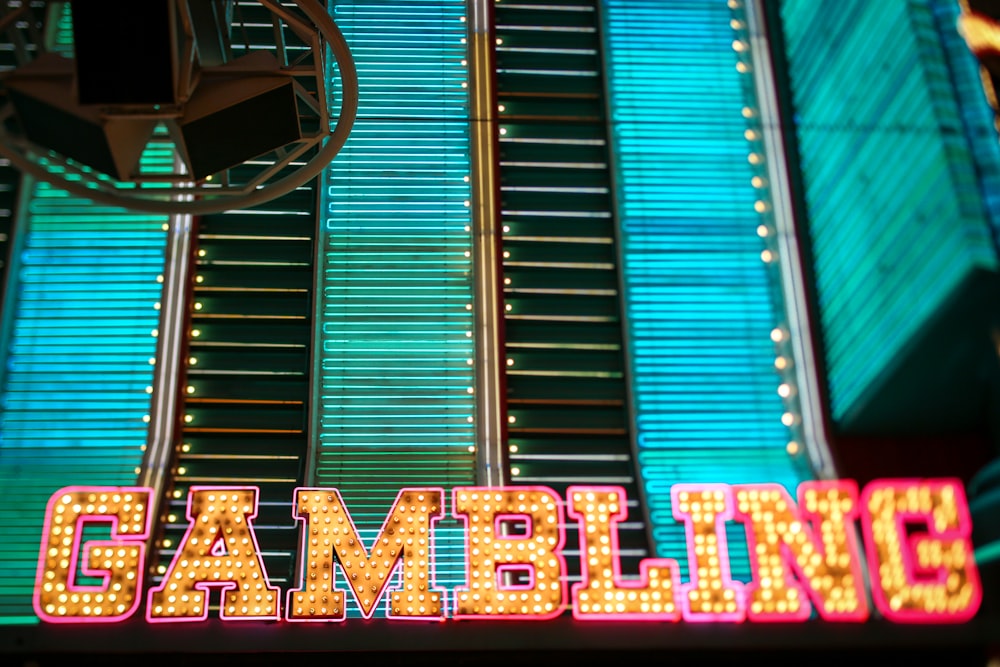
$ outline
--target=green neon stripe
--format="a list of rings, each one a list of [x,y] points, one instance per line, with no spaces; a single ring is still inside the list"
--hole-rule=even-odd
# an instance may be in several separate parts
[[[7,310],[11,329],[2,394],[3,411],[0,415],[0,487],[17,502],[0,506],[0,531],[5,537],[0,558],[0,615],[32,622],[31,598],[45,505],[50,495],[62,486],[87,484],[108,485],[134,484],[146,441],[149,398],[146,388],[152,381],[158,311],[154,309],[162,289],[156,278],[163,268],[166,218],[95,205],[40,183],[31,198],[17,275],[16,307]],[[149,166],[158,158],[146,156],[144,166]]]
[[[471,248],[468,177],[470,170],[465,56],[465,3],[459,0],[352,1],[332,1],[332,13],[352,49],[359,73],[361,107],[350,140],[325,173],[319,244],[319,308],[316,322],[319,372],[314,379],[317,408],[315,484],[339,488],[360,532],[369,547],[399,489],[408,486],[451,486],[474,483],[473,372],[472,310]],[[438,584],[449,588],[463,583],[462,534],[454,525],[436,533]],[[339,96],[335,78],[334,101]]]
[[[786,0],[781,6],[794,99],[822,325],[827,349],[831,409],[834,420],[844,416],[900,355],[904,347],[952,295],[976,267],[996,269],[997,263],[973,162],[989,167],[996,182],[997,141],[980,140],[975,159],[969,148],[963,114],[951,78],[952,70],[932,11],[946,2],[815,2],[811,0]],[[966,106],[966,121],[983,129],[982,114]],[[944,21],[952,43],[959,39],[952,22]],[[968,60],[954,63],[969,80]]]
[[[980,566],[986,563],[990,563],[994,561],[1000,561],[1000,541],[998,541],[979,548],[974,550],[974,556],[975,560]]]
[[[0,625],[37,623],[31,604],[44,509],[51,494],[65,485],[134,485],[147,436],[148,387],[152,382],[156,339],[152,334],[158,325],[161,287],[156,278],[163,271],[166,216],[147,215],[91,203],[45,184],[36,184],[29,199],[20,255],[12,261],[13,302],[4,304],[5,330],[9,331],[0,396],[0,486],[14,501],[0,506],[0,530],[4,544],[0,554]],[[141,169],[148,172],[171,170],[173,156],[154,146],[143,153]],[[55,50],[66,53],[72,46],[68,2],[55,35]]]
[[[778,273],[760,260],[767,243],[757,235],[757,227],[768,220],[754,211],[755,200],[767,194],[752,187],[751,180],[758,173],[747,156],[762,149],[744,133],[761,129],[741,114],[744,107],[756,108],[752,79],[736,70],[741,57],[732,47],[742,34],[730,23],[747,19],[740,10],[712,0],[602,0],[617,182],[624,283],[638,440],[638,458],[657,555],[679,559],[684,578],[688,577],[684,527],[672,517],[669,493],[674,483],[779,483],[791,489],[812,476],[805,455],[789,456],[785,445],[795,434],[780,421],[787,407],[775,391],[782,380],[772,365],[777,350],[769,334],[783,319]],[[733,577],[745,580],[750,576],[742,524],[727,526]]]

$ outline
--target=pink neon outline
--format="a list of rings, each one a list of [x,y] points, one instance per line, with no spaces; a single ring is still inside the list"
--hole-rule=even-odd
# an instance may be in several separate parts
[[[519,514],[506,513],[506,514],[494,514],[494,534],[508,540],[529,540],[534,536],[533,525],[528,516]],[[511,584],[498,587],[497,591],[522,591],[533,590],[536,585],[535,569],[531,564],[519,563],[505,563],[496,565],[496,575],[498,583],[502,580],[503,576],[506,572],[527,572],[530,582],[529,584]],[[521,534],[502,534],[501,529],[503,523],[521,524],[525,532]]]
[[[586,621],[595,620],[626,621],[665,621],[678,622],[681,617],[680,607],[677,600],[677,593],[680,589],[679,568],[676,559],[666,558],[643,558],[639,564],[639,581],[622,580],[619,541],[618,523],[627,519],[628,514],[626,490],[619,486],[569,486],[566,493],[567,514],[578,522],[579,526],[581,581],[572,586],[570,602],[574,619]],[[612,581],[616,589],[625,591],[647,589],[650,584],[649,569],[654,568],[669,569],[672,585],[675,612],[584,613],[579,610],[576,603],[578,591],[587,588],[591,582],[585,532],[586,528],[586,516],[574,508],[573,499],[574,493],[619,493],[619,511],[610,517],[611,550],[613,573]]]
[[[379,605],[379,598],[385,597],[385,617],[393,620],[441,622],[447,618],[447,589],[436,587],[436,545],[434,539],[435,525],[444,515],[445,491],[440,487],[406,487],[401,489],[389,510],[370,551],[365,546],[351,514],[337,488],[297,487],[293,494],[294,502],[292,508],[293,518],[303,524],[300,530],[302,536],[300,556],[306,554],[308,549],[308,524],[305,517],[298,515],[299,492],[334,493],[359,542],[365,557],[369,562],[380,535],[384,533],[389,521],[405,493],[438,493],[440,500],[437,514],[429,514],[428,529],[428,568],[429,572],[428,593],[435,592],[441,595],[441,616],[414,616],[392,615],[391,594],[397,592],[405,592],[405,589],[391,587],[394,573],[397,586],[403,586],[402,577],[404,552],[400,552],[375,599],[370,612],[366,613],[357,598],[357,593],[351,585],[347,586],[364,618],[371,619]],[[315,619],[290,617],[293,593],[302,592],[305,584],[305,570],[309,559],[300,557],[299,588],[287,590],[285,620],[296,623],[339,623],[346,620],[347,595],[344,595],[344,614],[341,618]],[[346,579],[347,575],[338,555],[334,551],[333,560]],[[336,588],[335,572],[338,568],[334,566],[331,578],[332,591],[345,591]]]
[[[978,611],[982,601],[982,587],[971,541],[972,522],[962,482],[956,478],[941,478],[931,479],[905,478],[901,479],[880,479],[872,481],[865,487],[861,497],[861,519],[869,570],[875,580],[872,584],[872,598],[880,613],[891,621],[899,623],[941,624],[961,623],[972,619]],[[962,540],[967,552],[966,573],[968,583],[974,588],[968,607],[960,612],[928,612],[916,610],[892,610],[881,584],[879,573],[880,561],[873,537],[872,517],[868,507],[873,492],[889,487],[903,492],[914,487],[929,487],[933,493],[951,485],[954,491],[958,520],[957,528],[939,532],[935,529],[932,518],[926,514],[915,512],[896,512],[895,527],[901,539],[907,537],[908,548],[902,550],[903,568],[908,584],[928,583],[926,579],[919,579],[915,576],[918,572],[931,575],[931,583],[944,583],[946,576],[943,568],[936,571],[925,568],[918,568],[914,554],[918,543],[925,539],[950,540]],[[928,532],[907,535],[905,523],[914,520],[921,522]]]
[[[35,613],[41,620],[51,623],[116,623],[126,620],[135,613],[143,596],[143,582],[146,540],[150,537],[151,517],[149,511],[149,500],[154,490],[148,487],[69,486],[56,491],[47,502],[32,602]],[[119,495],[131,494],[142,497],[143,529],[141,533],[120,534],[117,514],[78,514],[74,523],[74,537],[70,566],[67,579],[67,593],[106,593],[112,572],[104,570],[90,570],[89,565],[89,556],[94,548],[131,546],[136,542],[139,549],[137,558],[140,566],[136,569],[136,593],[130,607],[123,613],[111,616],[91,617],[65,617],[49,615],[42,607],[40,599],[51,532],[54,508],[63,495],[77,493]],[[118,540],[93,540],[81,545],[83,531],[85,523],[110,523],[112,536]],[[101,584],[89,586],[76,586],[76,572],[81,546],[85,546],[87,554],[83,571],[84,575],[102,578]]]
[[[506,573],[527,572],[530,583],[524,584],[508,584],[503,587],[503,591],[527,591],[534,590],[536,585],[535,574],[535,568],[529,564],[513,563],[497,564],[496,571],[496,575],[499,581]]]
[[[218,558],[228,555],[229,551],[225,537],[221,535],[217,535],[215,541],[209,550],[209,555]]]
[[[746,618],[746,600],[743,589],[743,583],[731,580],[728,546],[724,524],[733,518],[735,503],[731,487],[727,484],[714,483],[712,484],[674,484],[671,489],[671,498],[672,514],[677,521],[683,521],[685,525],[690,582],[680,585],[677,595],[685,622],[723,622],[742,623]],[[720,577],[723,587],[734,589],[735,612],[691,612],[688,592],[693,588],[697,588],[698,579],[693,526],[693,520],[678,511],[679,497],[680,493],[698,494],[721,491],[725,498],[725,510],[715,516],[715,533],[718,545]]]
[[[818,513],[807,511],[805,495],[811,489],[817,492],[846,491],[853,503],[853,510],[844,516],[844,520],[847,543],[846,548],[850,558],[850,569],[859,606],[854,612],[826,612],[818,593],[806,582],[806,578],[790,547],[782,540],[778,544],[784,567],[784,581],[787,587],[798,592],[801,602],[798,612],[753,612],[751,604],[747,603],[747,619],[754,622],[804,622],[810,618],[812,608],[816,609],[821,619],[830,622],[864,622],[869,616],[867,597],[863,584],[863,572],[861,566],[861,558],[856,531],[853,524],[859,513],[857,484],[854,480],[803,481],[797,488],[797,504],[783,486],[774,483],[737,485],[733,487],[734,495],[742,491],[779,492],[794,518],[801,522],[807,538],[817,553],[826,556],[826,552],[821,541],[816,538],[820,517]],[[753,577],[760,571],[759,557],[756,551],[757,542],[750,514],[740,512],[737,501],[734,507],[734,519],[744,523],[750,563]],[[760,586],[755,579],[744,587],[744,597],[748,602],[753,594]]]
[[[489,619],[501,621],[514,620],[540,621],[554,619],[561,615],[567,603],[566,562],[562,552],[565,545],[565,529],[561,496],[549,487],[539,486],[505,486],[503,487],[453,487],[452,492],[452,517],[464,524],[465,547],[464,551],[466,576],[465,583],[466,588],[454,588],[453,593],[454,602],[452,618],[457,620],[470,619],[474,620]],[[470,575],[471,540],[469,530],[468,514],[458,513],[458,494],[463,493],[499,493],[527,493],[538,492],[550,495],[556,507],[557,521],[557,543],[552,552],[560,566],[561,574],[559,581],[562,604],[558,605],[554,611],[545,614],[458,614],[459,593],[471,592]],[[494,582],[497,591],[503,592],[521,590],[504,586],[495,569],[494,574]],[[529,517],[528,525],[533,535],[533,524],[530,520],[531,514],[505,513],[501,516]],[[503,539],[526,539],[524,535],[510,538]],[[536,580],[534,571],[531,580]],[[534,570],[534,565],[526,564]]]
[[[533,528],[532,524],[525,515],[507,514],[495,516],[494,528],[494,533],[509,539],[527,539],[531,537]],[[506,522],[519,524],[524,527],[525,533],[521,534],[503,534],[501,530],[501,525]]]
[[[159,586],[150,589],[147,594],[146,619],[148,623],[172,623],[199,622],[207,619],[212,588],[218,588],[220,592],[219,616],[221,620],[237,622],[273,620],[281,620],[280,605],[281,600],[280,589],[271,585],[263,560],[252,521],[258,514],[260,490],[258,486],[235,487],[209,486],[193,486],[188,489],[186,516],[189,524],[170,565],[167,569]],[[202,616],[162,617],[152,617],[154,593],[163,592],[166,588],[177,564],[183,553],[183,546],[189,540],[197,519],[192,513],[192,503],[195,493],[207,492],[228,493],[239,493],[244,491],[252,491],[253,509],[245,515],[246,523],[261,572],[265,588],[275,595],[275,614],[255,616],[226,616],[225,592],[239,587],[237,581],[196,581],[192,587],[205,593]]]

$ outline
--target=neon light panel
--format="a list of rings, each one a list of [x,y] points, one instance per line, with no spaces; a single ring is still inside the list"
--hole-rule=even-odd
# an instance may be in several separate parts
[[[760,175],[766,158],[761,147],[752,74],[747,72],[745,40],[733,24],[745,24],[743,10],[715,0],[664,3],[657,0],[601,0],[608,81],[632,389],[636,415],[638,463],[658,557],[678,557],[682,580],[695,578],[686,554],[684,526],[673,521],[670,488],[676,482],[776,482],[790,489],[812,476],[802,446],[793,446],[798,415],[781,392],[782,378],[773,365],[787,341],[782,338],[783,313],[774,253],[759,230],[768,230],[768,194]],[[750,579],[742,530],[728,525],[734,578]]]
[[[913,2],[871,3],[860,0],[826,3],[809,0],[785,0],[781,6],[802,173],[828,373],[830,406],[833,420],[848,420],[863,408],[942,308],[953,300],[979,270],[997,271],[997,251],[987,214],[995,217],[998,150],[996,133],[984,121],[985,103],[976,114],[972,99],[962,105],[952,81],[952,70],[965,79],[963,96],[969,96],[969,54],[948,62],[958,37],[954,22],[940,18],[936,27],[932,8],[951,3],[953,13],[959,3]],[[984,203],[976,167],[994,191]],[[816,30],[817,25],[837,25],[837,30]]]
[[[144,215],[94,204],[39,183],[25,202],[27,213],[13,240],[21,249],[13,258],[4,309],[2,344],[6,362],[0,366],[0,487],[16,494],[17,502],[0,505],[0,531],[4,536],[4,547],[0,553],[0,618],[6,621],[33,617],[30,604],[39,533],[46,504],[54,489],[70,485],[134,485],[147,437],[150,397],[146,388],[152,385],[161,285],[156,281],[164,266],[165,216]],[[150,148],[143,157],[143,168],[172,163],[169,151]]]
[[[365,543],[371,543],[401,488],[475,483],[472,277],[469,176],[470,172],[466,56],[466,8],[463,0],[412,0],[368,2],[337,0],[330,7],[354,54],[358,69],[361,106],[350,140],[325,173],[319,241],[315,434],[318,442],[312,485],[339,488]],[[462,581],[462,536],[450,520],[437,530],[440,583],[454,586]],[[333,96],[339,95],[339,79],[334,78]]]
[[[51,623],[84,622],[118,622],[131,616],[137,609],[142,591],[144,555],[150,528],[149,502],[152,490],[144,487],[67,487],[52,496],[47,505],[33,604],[39,618]],[[111,524],[112,540],[83,542],[85,524],[98,522]],[[83,575],[101,578],[99,585],[82,585],[77,580],[78,564]]]
[[[935,480],[902,479],[898,480],[878,480],[866,486],[860,501],[867,511],[861,513],[870,573],[873,579],[872,596],[879,611],[892,621],[903,623],[958,623],[972,618],[978,610],[982,597],[982,586],[973,557],[971,538],[971,522],[963,488],[959,480]],[[926,528],[907,529],[916,523]]]
[[[288,593],[287,618],[293,621],[345,620],[344,592],[334,587],[334,560],[340,563],[352,595],[366,618],[371,616],[400,564],[402,587],[391,590],[387,605],[387,617],[435,620],[443,619],[445,591],[432,588],[434,555],[432,539],[432,523],[443,514],[443,489],[409,488],[400,491],[370,549],[366,547],[337,489],[296,489],[296,518],[304,521],[302,553],[302,588]]]

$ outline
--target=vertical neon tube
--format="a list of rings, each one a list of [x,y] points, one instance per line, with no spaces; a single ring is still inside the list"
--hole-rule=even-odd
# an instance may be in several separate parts
[[[474,311],[467,9],[463,0],[335,0],[330,8],[352,51],[357,66],[361,104],[351,137],[323,176],[318,247],[316,365],[314,392],[315,473],[310,485],[339,488],[363,540],[373,540],[400,488],[422,486],[451,487],[476,483]],[[438,578],[444,589],[459,584],[462,574],[462,536],[453,521],[442,521],[437,530]],[[348,615],[361,613],[349,597]],[[333,96],[339,96],[339,78],[334,75]]]
[[[745,32],[746,24],[741,2],[690,0],[667,3],[655,0],[601,0],[619,222],[631,381],[636,415],[638,466],[648,504],[657,556],[678,558],[682,581],[688,578],[684,527],[673,519],[670,488],[674,483],[724,483],[776,482],[790,489],[811,476],[810,462],[795,438],[802,419],[788,400],[794,393],[774,364],[790,337],[783,310],[776,251],[769,244],[771,205],[760,189],[766,166]],[[729,524],[733,578],[750,578],[742,533]]]
[[[0,593],[0,618],[6,620],[34,618],[30,604],[33,582],[29,573],[33,570],[47,498],[58,488],[71,485],[134,486],[146,443],[159,320],[161,289],[167,216],[146,215],[94,204],[39,183],[30,197],[21,229],[23,249],[10,271],[12,301],[4,305],[9,334],[2,380],[0,426],[0,487],[17,496],[18,502],[0,507],[0,529],[6,540],[0,559],[0,575],[8,584]],[[168,151],[149,150],[143,165],[171,160]]]

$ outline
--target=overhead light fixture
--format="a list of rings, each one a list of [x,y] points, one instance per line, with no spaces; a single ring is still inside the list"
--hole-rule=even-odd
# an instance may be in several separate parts
[[[148,211],[196,214],[253,205],[287,193],[317,175],[341,148],[352,126],[357,108],[357,78],[348,46],[321,2],[264,0],[236,5],[232,0],[75,0],[48,3],[43,30],[31,25],[37,1],[0,18],[0,31],[23,31],[24,24],[49,37],[72,26],[72,55],[50,43],[28,41],[29,31],[10,41],[21,45],[18,68],[1,76],[0,87],[8,99],[0,101],[0,155],[34,176],[91,199]],[[140,158],[152,139],[176,149],[178,169],[172,174],[143,173]],[[327,51],[334,55],[343,90],[336,125],[326,99],[331,66]],[[232,47],[232,26],[256,32],[264,20],[271,24],[266,33],[272,43]]]

